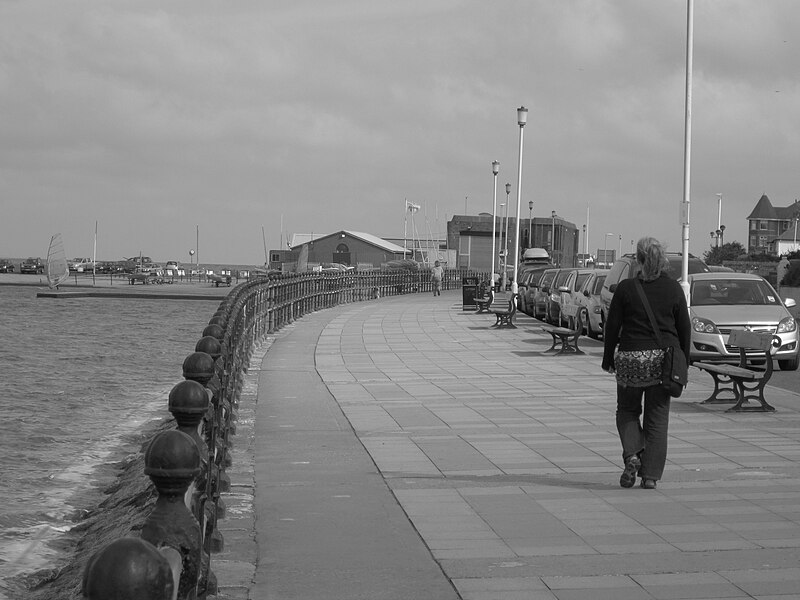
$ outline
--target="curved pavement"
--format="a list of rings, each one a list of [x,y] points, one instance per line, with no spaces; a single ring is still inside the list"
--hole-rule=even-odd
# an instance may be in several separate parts
[[[226,549],[211,559],[220,584],[220,597],[263,599],[373,599],[572,600],[800,598],[800,419],[798,394],[769,387],[766,398],[779,409],[774,413],[725,413],[726,405],[701,404],[712,390],[710,377],[691,368],[689,389],[673,402],[667,470],[656,491],[619,488],[620,450],[614,423],[614,378],[600,370],[601,342],[580,338],[584,356],[553,356],[544,352],[551,344],[534,319],[519,315],[516,329],[493,329],[494,316],[461,310],[460,290],[437,296],[418,294],[350,304],[308,315],[275,335],[255,354],[241,400],[227,519],[220,521]]]

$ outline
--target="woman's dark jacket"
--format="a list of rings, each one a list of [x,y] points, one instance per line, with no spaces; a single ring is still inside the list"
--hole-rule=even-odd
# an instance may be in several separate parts
[[[655,349],[661,347],[656,340],[654,331],[635,285],[636,280],[632,278],[620,281],[614,293],[604,328],[604,350],[602,369],[608,370],[614,367],[614,352],[618,344],[621,351]],[[680,347],[684,352],[688,362],[691,340],[691,325],[684,292],[679,283],[662,272],[660,277],[650,282],[640,281],[650,305],[664,344]]]

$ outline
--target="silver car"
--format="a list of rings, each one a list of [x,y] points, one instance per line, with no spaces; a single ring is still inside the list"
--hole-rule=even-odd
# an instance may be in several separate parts
[[[788,309],[796,305],[795,300],[790,298],[782,300],[772,286],[763,278],[753,274],[718,272],[690,274],[690,316],[692,324],[692,342],[690,359],[694,361],[713,362],[739,362],[739,349],[728,344],[728,338],[732,328],[773,333],[773,354],[782,370],[796,370],[798,366],[798,326]]]

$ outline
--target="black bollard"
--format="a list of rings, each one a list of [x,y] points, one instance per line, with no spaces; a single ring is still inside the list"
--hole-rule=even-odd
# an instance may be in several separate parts
[[[88,562],[83,574],[82,587],[82,596],[89,600],[143,600],[171,600],[174,592],[173,572],[166,557],[150,543],[139,538],[126,537],[111,542],[92,556]]]
[[[176,550],[181,556],[182,569],[180,574],[177,599],[182,600],[194,600],[203,561],[200,525],[184,502],[185,494],[200,473],[200,455],[195,442],[189,435],[177,430],[169,430],[157,434],[150,443],[145,454],[145,475],[149,476],[158,491],[158,499],[152,512],[144,522],[141,533],[143,539],[158,547],[167,546]]]

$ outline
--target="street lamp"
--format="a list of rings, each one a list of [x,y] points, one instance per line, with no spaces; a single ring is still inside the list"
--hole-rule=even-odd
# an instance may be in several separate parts
[[[493,182],[493,204],[492,237],[492,247],[490,265],[490,284],[492,289],[494,289],[494,273],[496,244],[496,215],[497,179],[500,163],[496,160],[492,162]]]
[[[520,253],[518,248],[519,242],[520,211],[522,198],[521,196],[522,186],[522,171],[523,149],[523,133],[527,120],[527,115],[528,111],[523,105],[517,109],[519,130],[519,150],[518,173],[517,204],[516,224],[515,247],[515,253],[516,253],[514,266],[512,286],[512,294],[516,295],[518,291],[518,266]]]
[[[609,269],[607,262],[607,241],[609,236],[612,236],[616,234],[612,233],[606,233],[604,239],[604,243],[603,264],[605,269]]]
[[[552,210],[551,213],[552,222],[551,231],[551,253],[554,264],[559,265],[556,259],[555,240],[555,225],[556,211]]]
[[[506,182],[505,187],[507,198],[505,205],[504,228],[504,240],[503,263],[503,270],[501,275],[501,279],[503,283],[503,289],[505,289],[505,285],[507,278],[507,265],[508,243],[508,208],[510,201],[511,184]]]
[[[528,247],[531,248],[533,247],[532,228],[532,214],[533,202],[532,200],[528,202],[529,210],[529,228]]]
[[[720,225],[719,230],[719,241],[720,245],[724,245],[724,237],[725,225]]]

